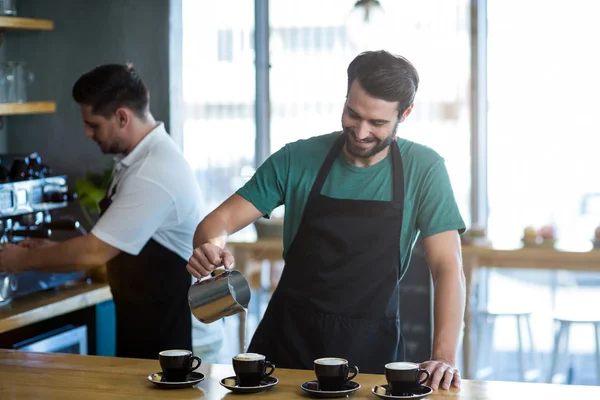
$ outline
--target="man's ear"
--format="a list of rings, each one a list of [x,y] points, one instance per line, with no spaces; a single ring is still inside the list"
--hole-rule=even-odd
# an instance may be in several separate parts
[[[116,117],[120,128],[123,128],[127,126],[130,122],[132,118],[131,112],[128,110],[124,108],[118,108],[115,112]]]
[[[403,122],[410,114],[414,106],[414,103],[411,103],[409,107],[404,111],[400,119],[400,122]]]

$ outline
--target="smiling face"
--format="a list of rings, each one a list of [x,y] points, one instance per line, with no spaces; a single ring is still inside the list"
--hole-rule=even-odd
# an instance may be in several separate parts
[[[352,84],[349,91],[342,116],[342,125],[345,138],[345,152],[349,162],[358,166],[367,166],[372,165],[383,159],[388,153],[390,145],[395,139],[399,123],[403,121],[412,109],[412,104],[398,119],[398,102],[391,102],[371,96],[356,79]]]

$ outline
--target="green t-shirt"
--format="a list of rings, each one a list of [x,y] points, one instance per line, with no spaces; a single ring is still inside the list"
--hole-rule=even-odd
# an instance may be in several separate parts
[[[287,144],[271,156],[259,167],[254,175],[237,193],[250,202],[267,217],[279,205],[285,205],[283,245],[283,255],[284,259],[297,232],[309,194],[319,170],[340,132],[336,132]],[[461,234],[466,228],[458,209],[443,158],[431,148],[400,138],[397,143],[402,158],[405,177],[405,196],[403,222],[400,244],[401,264],[401,276],[408,267],[412,250],[419,233],[426,237],[450,230],[458,230]],[[346,199],[392,201],[393,180],[391,152],[383,161],[368,167],[356,167],[346,160],[344,153],[340,152],[331,169],[320,194],[335,198]]]

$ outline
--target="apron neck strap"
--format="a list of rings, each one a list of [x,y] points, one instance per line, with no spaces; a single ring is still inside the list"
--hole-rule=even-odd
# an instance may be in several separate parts
[[[341,133],[330,150],[324,162],[321,167],[313,185],[306,204],[312,203],[319,195],[325,182],[331,168],[336,158],[343,147],[345,141],[345,137],[344,133]]]
[[[393,169],[393,198],[394,202],[399,203],[403,208],[405,194],[404,191],[404,173],[402,160],[398,145],[395,139],[391,144],[392,161]]]
[[[312,203],[320,194],[328,175],[335,160],[345,144],[345,134],[341,133],[330,150],[324,162],[321,167],[310,192],[307,203],[308,204]],[[393,201],[403,206],[404,202],[404,173],[402,160],[396,140],[390,144],[391,148],[392,157],[393,189]]]

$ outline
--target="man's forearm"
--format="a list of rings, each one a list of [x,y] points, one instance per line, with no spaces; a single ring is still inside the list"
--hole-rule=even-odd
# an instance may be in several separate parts
[[[453,271],[447,270],[437,276],[435,281],[434,296],[434,331],[432,359],[443,360],[454,365],[456,362],[456,358],[463,322],[465,306],[466,291],[464,275],[461,268],[459,273]]]
[[[23,265],[24,269],[33,269],[41,271],[64,272],[70,272],[87,269],[103,265],[106,261],[102,255],[89,246],[89,240],[86,236],[75,238],[62,242],[56,244],[52,246],[29,249]]]
[[[225,220],[220,217],[218,213],[211,213],[204,218],[197,228],[194,235],[193,243],[194,249],[205,243],[210,243],[221,248],[224,248],[229,234],[227,230],[227,224]]]

